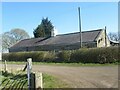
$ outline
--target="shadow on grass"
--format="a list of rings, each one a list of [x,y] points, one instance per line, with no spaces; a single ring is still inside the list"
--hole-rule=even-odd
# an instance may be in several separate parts
[[[13,90],[20,89],[20,90],[24,88],[27,88],[27,74],[26,74],[23,72],[15,73],[17,74],[10,73],[6,71],[4,72],[5,71],[0,71],[1,74],[2,72],[2,77],[3,77],[2,81],[0,85],[2,87],[1,90],[7,90],[5,89],[9,90]]]

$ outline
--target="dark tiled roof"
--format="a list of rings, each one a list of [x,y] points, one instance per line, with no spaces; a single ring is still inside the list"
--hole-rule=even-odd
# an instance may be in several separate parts
[[[43,40],[45,38],[30,38],[32,39],[27,39],[21,40],[21,41],[17,43],[13,46],[11,47],[19,47],[24,46],[25,47],[29,46],[33,46],[38,42]]]
[[[50,45],[55,44],[59,45],[60,44],[64,44],[68,45],[69,44],[73,44],[79,42],[80,42],[80,33],[78,32],[75,33],[63,34],[55,36],[56,37],[44,38],[38,38],[26,39],[19,42],[12,47],[27,47],[31,46],[46,45]],[[95,41],[98,36],[102,30],[103,29],[99,29],[99,30],[86,31],[82,32],[82,42],[90,42]]]

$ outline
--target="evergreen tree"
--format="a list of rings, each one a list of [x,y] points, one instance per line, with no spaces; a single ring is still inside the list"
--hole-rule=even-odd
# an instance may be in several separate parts
[[[40,37],[50,37],[51,35],[51,31],[52,31],[54,27],[51,22],[52,21],[49,21],[47,17],[46,19],[43,18],[40,25],[38,25],[38,26],[33,32],[35,38]]]

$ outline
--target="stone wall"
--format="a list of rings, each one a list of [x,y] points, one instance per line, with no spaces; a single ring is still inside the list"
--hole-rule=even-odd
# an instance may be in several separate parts
[[[97,47],[105,47],[105,30],[103,30],[97,39]],[[110,42],[107,36],[106,37],[107,43],[107,47],[111,46],[110,45]]]

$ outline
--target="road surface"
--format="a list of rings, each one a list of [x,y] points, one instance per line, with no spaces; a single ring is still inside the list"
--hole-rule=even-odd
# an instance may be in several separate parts
[[[116,66],[80,66],[78,67],[66,66],[44,65],[33,65],[32,68],[33,71],[36,72],[41,72],[50,74],[57,78],[58,78],[66,83],[71,87],[69,88],[118,88],[118,68],[117,64]],[[7,65],[8,69],[11,70],[16,70],[23,69],[25,65],[20,65],[11,64]]]

